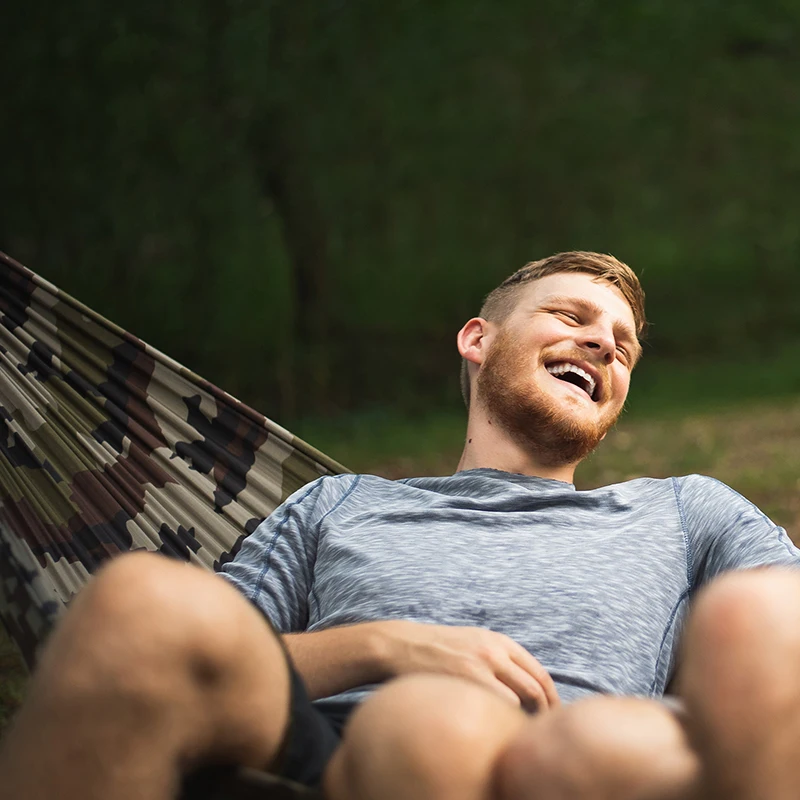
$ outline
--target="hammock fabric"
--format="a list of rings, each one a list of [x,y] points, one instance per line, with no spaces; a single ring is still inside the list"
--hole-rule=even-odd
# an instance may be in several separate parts
[[[344,468],[276,424],[84,306],[0,252],[0,415],[5,423],[0,452],[0,617],[31,667],[39,647],[66,605],[105,560],[121,552],[144,549],[159,552],[215,570],[235,556],[242,542],[275,507],[300,486],[324,474],[345,472]]]

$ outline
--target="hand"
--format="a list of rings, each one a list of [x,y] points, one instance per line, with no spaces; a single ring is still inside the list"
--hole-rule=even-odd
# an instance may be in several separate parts
[[[461,627],[426,624],[399,620],[390,620],[382,623],[390,644],[390,671],[393,676],[422,672],[446,674],[460,677],[477,682],[527,710],[543,711],[560,706],[560,701],[553,680],[539,662],[524,648],[506,635],[478,627]]]

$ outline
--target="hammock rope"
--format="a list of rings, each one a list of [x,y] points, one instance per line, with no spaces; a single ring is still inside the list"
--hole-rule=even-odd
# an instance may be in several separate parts
[[[6,429],[0,437],[0,618],[30,666],[34,665],[39,647],[69,602],[104,561],[122,552],[142,549],[156,551],[215,570],[235,556],[244,538],[292,492],[321,475],[345,472],[343,467],[270,420],[109,321],[0,252],[0,413]]]

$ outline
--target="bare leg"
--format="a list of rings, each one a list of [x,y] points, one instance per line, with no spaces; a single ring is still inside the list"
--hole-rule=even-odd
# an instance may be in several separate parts
[[[289,676],[280,645],[256,610],[222,579],[152,554],[134,554],[112,561],[78,597],[48,644],[24,705],[0,753],[1,800],[166,800],[177,792],[181,773],[201,759],[265,768],[274,757],[288,722]]]
[[[800,574],[774,568],[729,574],[712,584],[699,599],[686,633],[684,674],[681,688],[690,711],[690,732],[705,765],[710,798],[730,800],[796,800],[800,792]]]
[[[531,721],[504,753],[498,765],[503,800],[560,800],[564,798],[702,798],[713,800],[796,800],[800,791],[800,572],[773,568],[731,573],[712,583],[698,598],[687,625],[680,690],[687,704],[686,737],[674,717],[656,704],[627,698],[594,698]]]
[[[700,762],[690,749],[682,727],[672,712],[654,701],[630,698],[593,697],[531,719],[502,755],[496,767],[501,800],[686,800],[699,797]]]
[[[375,695],[356,713],[328,770],[326,788],[331,800],[528,800],[578,800],[582,798],[622,800],[682,800],[696,796],[699,763],[688,748],[682,729],[670,712],[655,702],[629,699],[594,698],[532,718],[476,685],[441,676],[423,676],[397,681]]]
[[[324,786],[329,800],[484,800],[491,796],[492,768],[499,753],[524,724],[525,715],[506,701],[474,684],[450,677],[427,675],[398,679],[379,691],[355,712],[345,731],[343,744],[334,755],[327,771]]]

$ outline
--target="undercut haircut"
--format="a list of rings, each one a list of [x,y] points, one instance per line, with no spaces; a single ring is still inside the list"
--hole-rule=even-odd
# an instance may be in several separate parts
[[[647,325],[645,314],[645,295],[638,278],[631,268],[611,255],[585,251],[571,251],[556,254],[544,259],[528,263],[508,277],[496,288],[487,295],[478,316],[501,326],[516,308],[522,288],[533,281],[558,273],[586,273],[599,281],[605,281],[619,289],[632,310],[638,339],[643,340]],[[470,405],[470,388],[467,361],[462,358],[461,377],[462,396],[468,410]]]

